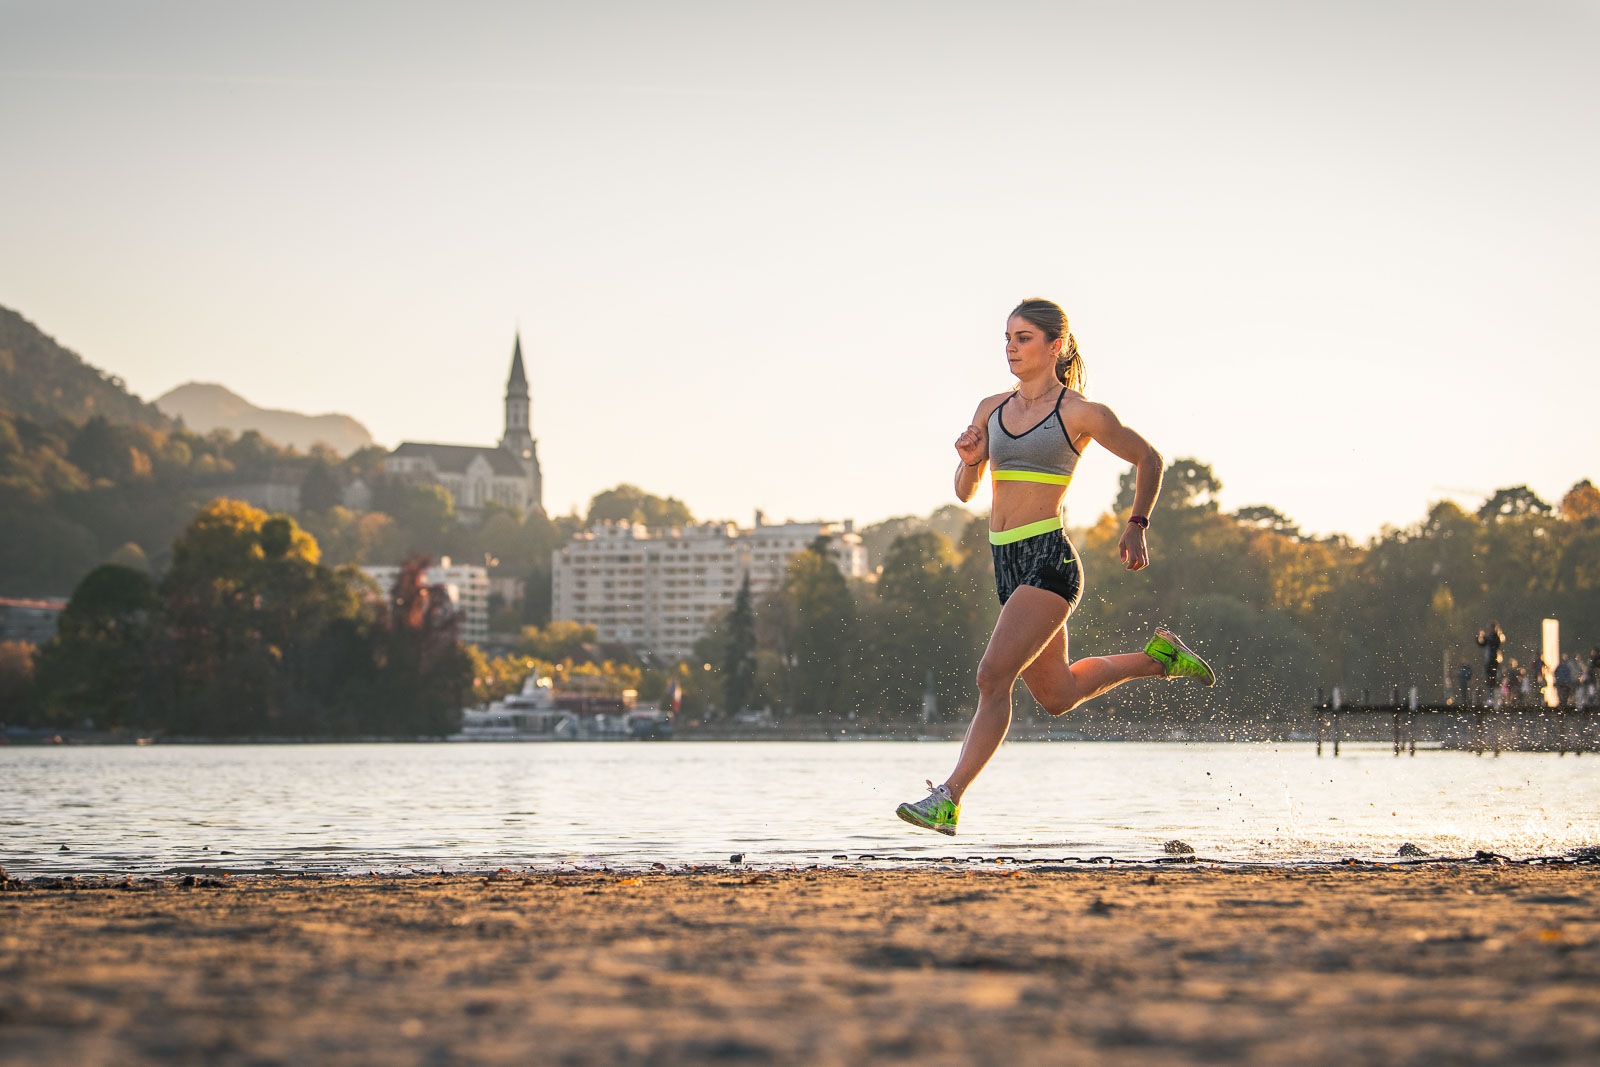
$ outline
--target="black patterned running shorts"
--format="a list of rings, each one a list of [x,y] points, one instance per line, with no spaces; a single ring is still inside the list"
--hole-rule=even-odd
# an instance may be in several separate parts
[[[1028,585],[1056,594],[1068,602],[1069,612],[1076,607],[1082,588],[1082,570],[1075,548],[1063,530],[1057,529],[1009,543],[991,545],[999,600],[1003,605],[1018,586]]]

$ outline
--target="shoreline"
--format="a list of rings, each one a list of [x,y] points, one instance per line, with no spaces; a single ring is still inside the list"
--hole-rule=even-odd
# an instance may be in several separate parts
[[[216,877],[76,881],[0,894],[0,1063],[315,1062],[811,1063],[956,1062],[1276,1063],[1592,1061],[1600,1052],[1600,870],[1588,865],[1473,863],[1246,870],[1182,863],[1060,867],[984,863],[962,868],[772,870],[717,866],[688,870]]]
[[[995,871],[1021,873],[1160,871],[1181,869],[1236,873],[1355,871],[1368,873],[1425,869],[1475,868],[1588,869],[1600,880],[1600,845],[1583,846],[1553,855],[1510,855],[1483,849],[1469,855],[1432,854],[1419,850],[1382,858],[1347,856],[1335,859],[1256,860],[1197,855],[1180,841],[1165,856],[1065,855],[1031,857],[1002,854],[906,854],[895,851],[839,853],[806,862],[765,857],[759,853],[737,853],[721,861],[606,860],[497,863],[356,863],[347,871],[288,865],[258,866],[205,863],[171,864],[157,871],[87,863],[81,869],[42,871],[10,861],[0,868],[0,892],[70,888],[56,883],[73,882],[83,889],[121,888],[127,882],[160,882],[187,876],[269,880],[303,878],[343,881],[365,877],[404,878],[481,877],[496,874],[534,878],[573,875],[702,875],[712,873],[895,872],[978,873]]]

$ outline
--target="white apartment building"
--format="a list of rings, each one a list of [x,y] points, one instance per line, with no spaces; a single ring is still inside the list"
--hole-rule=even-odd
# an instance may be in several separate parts
[[[453,565],[449,557],[443,557],[427,572],[426,580],[430,585],[441,584],[445,587],[461,615],[460,639],[470,644],[478,645],[487,642],[489,631],[489,597],[490,581],[487,569],[480,565]],[[375,580],[386,594],[393,586],[401,570],[400,566],[362,566],[361,571]]]
[[[845,577],[863,577],[867,572],[866,551],[851,521],[768,524],[758,511],[754,527],[742,529],[731,523],[708,522],[679,529],[652,530],[626,522],[597,524],[552,554],[552,617],[596,626],[599,641],[629,644],[638,652],[672,662],[692,655],[694,643],[731,609],[739,587],[747,573],[756,599],[782,585],[790,560],[823,534],[831,538],[830,553]]]

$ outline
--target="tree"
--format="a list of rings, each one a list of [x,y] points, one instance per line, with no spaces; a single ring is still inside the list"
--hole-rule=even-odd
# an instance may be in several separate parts
[[[1198,507],[1216,508],[1216,497],[1222,488],[1222,483],[1210,466],[1192,458],[1178,458],[1168,465],[1164,472],[1160,500],[1163,506],[1171,508]],[[1131,466],[1123,470],[1119,478],[1119,489],[1113,505],[1113,511],[1120,513],[1131,509],[1136,498],[1137,478],[1137,467]]]
[[[1238,522],[1297,539],[1301,536],[1300,530],[1290,519],[1274,508],[1266,505],[1252,505],[1237,510],[1233,516]]]
[[[392,735],[443,736],[459,729],[460,713],[471,697],[477,666],[470,651],[458,641],[459,615],[445,587],[426,583],[426,576],[433,560],[417,554],[404,562],[389,593],[386,606],[373,627],[373,651],[377,674],[374,694],[362,704],[364,732]]]
[[[301,484],[301,507],[303,511],[314,513],[326,512],[342,503],[342,488],[330,465],[320,457],[312,462]]]
[[[555,663],[570,659],[585,646],[595,644],[598,639],[596,627],[567,620],[554,620],[544,627],[524,626],[518,642],[518,653],[546,662]]]
[[[1549,514],[1554,510],[1525,485],[1497,490],[1477,511],[1478,518],[1487,521],[1532,514]]]
[[[355,574],[322,567],[317,542],[288,516],[272,516],[239,501],[217,500],[203,508],[173,545],[173,565],[161,583],[165,645],[169,655],[178,730],[215,735],[295,732],[318,729],[335,694],[313,686],[317,636],[340,619],[354,625],[362,612]]]
[[[360,477],[371,482],[383,475],[389,453],[387,449],[378,445],[368,445],[354,451],[344,460],[344,467],[353,476]]]
[[[793,709],[804,716],[843,712],[850,653],[856,642],[855,607],[848,585],[829,551],[830,539],[821,535],[791,561],[785,580],[786,592],[795,612]]]
[[[10,595],[58,595],[72,587],[101,558],[94,535],[81,524],[47,510],[18,507],[0,507],[0,586]]]
[[[151,650],[151,639],[159,604],[151,579],[139,571],[115,564],[105,564],[90,572],[77,587],[57,623],[57,635],[40,650],[37,659],[37,681],[48,718],[65,725],[89,717],[108,730],[146,723],[149,717],[142,698]]]
[[[444,550],[457,525],[453,499],[448,490],[437,484],[416,485],[386,481],[375,495],[374,503],[377,510],[391,516],[398,527],[397,537],[405,543],[405,550],[412,552],[433,552]]]
[[[646,492],[634,485],[624,483],[595,495],[591,501],[584,525],[592,525],[599,522],[627,521],[653,528],[683,527],[693,523],[693,515],[682,501],[672,497],[662,498]]]
[[[266,439],[258,431],[251,429],[245,431],[235,440],[225,446],[224,451],[226,457],[238,469],[248,471],[258,471],[271,462],[282,457],[285,452]]]
[[[68,456],[72,463],[92,478],[110,480],[126,479],[130,473],[130,451],[116,428],[102,416],[95,416],[87,421],[75,434]]]
[[[1216,508],[1216,498],[1223,486],[1211,467],[1193,458],[1179,458],[1169,464],[1163,476],[1162,497],[1170,507]]]
[[[723,708],[728,715],[736,714],[747,706],[755,686],[757,642],[749,576],[748,571],[744,576],[733,607],[726,619],[727,640],[723,663]]]
[[[0,641],[0,725],[31,723],[36,712],[37,697],[34,679],[34,660],[36,651],[33,645],[18,641]]]
[[[975,663],[959,558],[951,542],[942,534],[926,530],[898,538],[887,552],[877,587],[878,599],[865,614],[871,628],[863,628],[863,652],[870,664],[861,681],[873,691],[869,701],[880,713],[904,720],[919,714],[927,678],[932,675],[941,707],[952,708],[970,694],[972,673]]]
[[[1561,517],[1569,521],[1581,522],[1600,518],[1600,492],[1587,477],[1574,485],[1563,497],[1560,504]]]

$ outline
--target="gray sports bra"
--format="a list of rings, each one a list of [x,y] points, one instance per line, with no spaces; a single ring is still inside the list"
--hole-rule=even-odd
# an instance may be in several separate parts
[[[1012,434],[1004,426],[1002,412],[1011,397],[1007,396],[992,412],[988,421],[988,436],[993,481],[1028,481],[1068,485],[1081,454],[1074,446],[1060,417],[1060,404],[1067,390],[1063,387],[1052,414],[1022,434]]]

